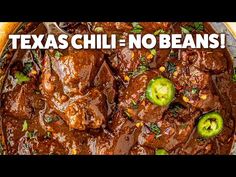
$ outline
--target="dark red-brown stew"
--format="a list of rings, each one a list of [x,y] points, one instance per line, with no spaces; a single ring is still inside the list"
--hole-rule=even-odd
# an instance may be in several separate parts
[[[126,47],[119,47],[115,50],[81,50],[77,51],[71,48],[61,51],[50,50],[46,51],[38,50],[17,50],[11,58],[1,96],[1,106],[0,110],[1,122],[1,136],[0,153],[5,154],[156,154],[166,153],[171,154],[229,154],[234,139],[235,121],[236,114],[235,110],[236,100],[235,84],[232,80],[233,68],[231,59],[226,49],[205,49],[161,50],[157,48],[150,50],[145,49],[137,50],[130,50]],[[60,27],[71,34],[80,33],[99,33],[116,34],[121,38],[126,38],[128,33],[155,33],[158,37],[158,33],[214,33],[208,23],[177,23],[143,22],[137,23],[109,22],[91,23],[59,23]],[[169,105],[159,106],[148,100],[145,94],[149,81],[156,77],[164,77],[170,80],[175,88],[175,96]],[[214,137],[206,138],[200,136],[197,130],[197,125],[201,116],[210,112],[219,112],[223,119],[223,130]],[[42,23],[31,32],[36,34],[47,33]]]

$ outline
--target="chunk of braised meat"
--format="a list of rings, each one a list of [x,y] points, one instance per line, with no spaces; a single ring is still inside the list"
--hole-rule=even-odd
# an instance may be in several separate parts
[[[167,106],[158,106],[152,103],[145,98],[145,94],[147,86],[150,80],[158,76],[161,76],[159,72],[155,70],[151,70],[144,73],[136,77],[131,79],[129,85],[121,91],[119,99],[119,106],[120,110],[123,110],[123,112],[135,120],[142,120],[145,122],[154,122],[162,118],[164,112],[167,108]]]
[[[144,48],[137,50],[139,49],[130,49],[127,47],[122,47],[115,50],[114,53],[109,56],[109,60],[111,64],[111,65],[115,70],[117,75],[121,78],[124,83],[128,83],[131,78],[139,74],[141,74],[145,71],[149,69],[155,69],[161,66],[164,61],[169,55],[169,49],[164,49],[158,50],[160,49],[155,48],[151,50],[145,49]]]
[[[106,95],[108,107],[108,115],[109,115],[114,111],[115,105],[115,101],[117,93],[116,90],[117,90],[116,81],[115,77],[113,75],[111,70],[106,62],[107,61],[104,61],[100,68],[100,69],[97,74],[97,75],[94,80],[94,86],[99,89],[102,90],[103,94]]]
[[[3,122],[3,127],[5,136],[5,140],[8,147],[7,149],[8,153],[9,154],[14,155],[12,154],[27,155],[48,154],[65,154],[66,152],[65,150],[58,141],[51,139],[45,138],[46,132],[44,135],[39,126],[36,130],[31,128],[32,124],[34,124],[36,120],[34,120],[28,121],[28,125],[27,130],[25,128],[24,132],[22,128],[23,122],[24,121],[17,119],[13,117],[9,117],[9,119],[4,119]]]
[[[195,67],[196,67],[202,71],[209,71],[213,73],[222,73],[227,67],[227,60],[225,60],[225,57],[221,50],[218,49],[214,50],[200,50],[194,49],[196,50],[191,50],[183,51],[182,54],[183,60],[189,60],[189,62],[193,63]]]
[[[164,118],[154,123],[149,123],[142,127],[142,132],[139,136],[138,143],[145,146],[152,148],[163,148],[168,151],[171,151],[178,146],[179,146],[187,140],[191,133],[195,123],[194,118],[187,121],[183,123],[183,122],[178,121],[178,119],[171,117],[169,117],[169,118],[165,116]]]
[[[201,54],[197,51],[182,51],[181,54],[181,60],[175,61],[176,67],[176,75],[171,77],[174,82],[180,99],[181,99],[187,104],[191,104],[193,107],[201,109],[204,111],[219,110],[222,106],[220,102],[220,98],[216,90],[210,71],[214,69],[215,72],[223,72],[226,67],[225,62],[221,59],[218,60],[206,55],[219,55],[216,53],[214,54],[210,53],[206,53],[202,52]],[[201,60],[206,60],[207,66],[199,66],[199,63],[205,63]],[[215,68],[210,68],[210,66],[213,67]]]
[[[36,88],[32,86],[36,83],[32,82],[28,82],[28,83],[20,85],[16,85],[14,89],[13,90],[3,94],[2,98],[2,102],[3,114],[7,115],[8,116],[12,116],[19,119],[29,119],[37,115],[38,111],[44,106],[44,102],[42,99],[41,95],[36,93]]]
[[[93,128],[95,129],[101,127],[106,121],[108,113],[107,112],[108,108],[106,99],[107,99],[102,90],[90,88],[94,85],[94,80],[102,64],[103,60],[103,56],[99,51],[80,51],[76,52],[63,56],[59,59],[54,57],[49,54],[45,56],[43,67],[41,89],[42,87],[42,92],[50,106],[68,123],[69,127],[81,130],[85,130],[87,128]]]
[[[106,99],[104,95],[98,90],[96,89],[92,89],[94,90],[91,90],[85,95],[73,102],[71,102],[65,110],[65,114],[63,114],[62,118],[64,117],[70,128],[75,128],[80,130],[84,130],[87,128],[95,128],[93,129],[99,128],[104,124],[105,124],[107,116],[107,108]],[[60,114],[61,116],[61,113],[57,113]]]
[[[135,147],[134,145],[130,151],[130,154],[133,155],[153,155],[154,154],[154,150],[151,148],[150,148],[143,146],[139,145],[135,145]]]
[[[92,50],[82,50],[75,52],[71,52],[59,58],[59,59],[54,57],[49,54],[45,56],[44,71],[43,75],[44,74],[54,71],[58,77],[59,81],[60,82],[61,82],[63,87],[62,88],[65,93],[69,96],[73,96],[73,94],[78,94],[86,92],[86,89],[92,86],[93,81],[103,62],[103,55],[101,52]],[[52,76],[51,80],[55,79]],[[44,75],[48,78],[50,76]]]
[[[156,48],[152,49],[153,52],[147,49],[142,48],[140,49],[130,49],[127,47],[120,47],[118,44],[116,49],[112,51],[110,50],[103,50],[104,53],[109,54],[109,60],[116,73],[124,81],[122,82],[128,83],[129,77],[132,73],[137,72],[145,65],[145,67],[149,67],[153,68],[157,66],[163,59],[167,57],[169,53],[169,49],[167,50],[160,50]],[[93,25],[93,31],[96,33],[105,33],[109,35],[112,34],[117,34],[118,38],[126,39],[128,35],[134,28],[131,22],[130,23],[120,22],[94,22]],[[162,30],[162,32],[168,32],[169,26],[170,28],[171,23],[165,22],[149,23],[151,22],[141,22],[138,24],[142,26],[142,33],[154,33],[155,31]],[[100,30],[99,32],[96,32],[96,28]]]
[[[131,148],[136,141],[137,143],[137,128],[134,123],[133,123],[129,120],[123,116],[121,112],[117,112],[113,117],[112,121],[108,125],[108,129],[103,129],[102,132],[96,134],[91,136],[87,139],[87,151],[92,154],[104,154],[108,155],[117,154],[128,154]]]

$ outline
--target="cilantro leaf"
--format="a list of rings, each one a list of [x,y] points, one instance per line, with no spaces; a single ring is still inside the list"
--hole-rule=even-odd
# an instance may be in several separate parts
[[[157,53],[156,49],[151,49],[150,51],[153,56],[155,56]]]
[[[142,74],[148,70],[148,67],[144,65],[140,65],[137,69],[132,72],[129,73],[130,78],[131,77],[135,77],[141,74]]]
[[[57,51],[56,50],[55,57],[56,59],[60,59],[60,58],[63,54],[61,52]]]
[[[29,130],[28,129],[28,125],[27,120],[25,120],[22,126],[22,132],[25,131]]]
[[[157,124],[153,123],[151,123],[149,127],[151,132],[155,134],[155,138],[157,139],[161,133],[161,130]]]
[[[193,28],[190,26],[186,26],[182,27],[181,25],[180,29],[181,27],[181,32],[184,34],[188,34],[192,32]]]
[[[32,62],[28,62],[24,64],[23,71],[22,70],[23,74],[27,75],[31,70],[32,70],[33,64]]]
[[[30,78],[22,73],[21,72],[17,72],[15,73],[15,77],[17,80],[17,84],[22,84],[22,82],[26,82],[30,80]]]
[[[167,71],[170,73],[174,73],[176,70],[176,64],[175,64],[171,62],[167,62]]]
[[[98,33],[100,33],[104,31],[103,27],[95,27],[94,31]]]
[[[232,78],[233,82],[236,82],[236,67],[234,67],[234,73]]]
[[[143,27],[137,22],[133,22],[131,23],[133,27],[134,28],[130,31],[133,33],[141,33],[143,29]]]
[[[197,31],[203,31],[204,29],[203,23],[201,22],[194,22],[194,29]]]
[[[162,29],[158,29],[160,30],[156,30],[153,34],[156,36],[158,36],[160,34],[165,34],[166,32]]]

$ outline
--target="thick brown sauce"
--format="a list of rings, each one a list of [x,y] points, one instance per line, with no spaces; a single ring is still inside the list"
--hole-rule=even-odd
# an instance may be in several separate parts
[[[16,51],[12,59],[6,78],[1,97],[1,106],[0,110],[1,122],[1,143],[0,152],[6,154],[154,154],[156,148],[163,148],[170,154],[229,154],[234,139],[235,121],[236,114],[235,109],[236,101],[235,84],[231,81],[233,69],[231,58],[226,50],[221,49],[209,50],[211,49],[161,50],[156,48],[157,56],[150,56],[150,51],[145,49],[131,51],[127,48],[119,48],[115,50],[86,50],[76,51],[70,48],[66,51],[61,51],[63,55],[59,58],[55,57],[56,51],[37,51],[40,63],[36,64],[33,60],[33,53],[29,51]],[[169,78],[174,84],[177,91],[174,100],[170,106],[166,107],[155,106],[146,99],[144,95],[148,82],[154,77],[159,75]],[[96,33],[96,27],[102,28],[105,33],[110,34],[115,33],[124,38],[132,29],[131,23],[97,22],[99,23],[66,23],[60,24],[63,29],[71,33]],[[201,139],[196,131],[196,125],[198,118],[203,114],[212,111],[219,111],[224,119],[224,127],[222,132],[216,137],[209,139]],[[173,33],[181,33],[180,27],[191,23],[156,23],[144,22],[139,24],[143,27],[142,33],[152,33],[159,29]],[[37,72],[30,76],[30,81],[18,85],[14,76],[17,71],[22,71],[26,62],[34,62],[33,69]],[[168,61],[175,64],[177,73],[172,73],[166,69],[163,73],[158,69],[162,66],[166,66]],[[151,123],[159,126],[161,132],[156,138],[150,129]],[[188,103],[181,98],[193,88],[199,88],[198,94],[188,94]],[[42,23],[32,32],[36,34],[46,33]],[[143,64],[141,58],[145,60],[148,70],[141,72],[137,69]],[[212,33],[213,31],[209,25],[205,23],[203,33]],[[133,114],[130,118],[126,114],[127,110]],[[200,99],[201,95],[207,95],[206,99]],[[175,109],[177,104],[181,108]],[[27,128],[22,126],[27,123]]]

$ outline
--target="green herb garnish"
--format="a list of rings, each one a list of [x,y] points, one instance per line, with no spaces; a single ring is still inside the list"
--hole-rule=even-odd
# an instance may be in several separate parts
[[[148,70],[148,67],[145,65],[141,65],[134,71],[129,73],[129,77],[135,77],[141,74],[142,74]]]
[[[172,105],[174,106],[170,106],[170,109],[169,107],[171,114],[175,117],[179,116],[178,115],[178,113],[181,109],[181,106],[177,104]]]
[[[103,27],[95,27],[94,31],[98,33],[100,33],[104,31]]]
[[[186,26],[182,27],[181,25],[180,29],[181,27],[181,32],[184,34],[188,34],[192,32],[193,28],[190,26]]]
[[[234,73],[232,78],[233,82],[236,82],[236,66],[234,69]]]
[[[151,49],[150,52],[153,56],[156,56],[157,52],[156,49]]]
[[[197,88],[192,88],[191,93],[194,94],[198,94],[199,93],[199,89]]]
[[[22,70],[23,74],[25,74],[26,75],[31,72],[33,65],[33,63],[32,62],[28,62],[24,64],[23,71]]]
[[[236,74],[234,74],[233,77],[233,81],[236,82]]]
[[[204,30],[204,26],[202,22],[194,22],[194,29],[197,31],[203,31]]]
[[[160,34],[165,34],[166,33],[163,29],[160,29],[156,30],[153,34],[156,36]]]
[[[168,61],[167,64],[166,68],[167,66],[167,71],[172,74],[173,73],[176,71],[176,64]]]
[[[131,100],[131,106],[133,109],[137,109],[138,108],[138,104],[132,99]]]
[[[157,139],[161,133],[161,131],[157,124],[153,123],[151,123],[149,127],[151,132],[155,134],[155,138]]]
[[[168,152],[164,149],[156,149],[155,151],[155,155],[168,155]]]
[[[27,120],[24,120],[24,122],[22,128],[22,132],[25,131],[29,130],[28,129],[28,125]]]
[[[31,51],[33,55],[33,59],[34,61],[41,70],[42,66],[43,65],[41,65],[38,53],[34,50],[31,50]]]
[[[129,111],[124,111],[125,115],[129,118],[128,119],[132,120],[132,116],[127,112]]]
[[[57,51],[56,50],[55,57],[56,59],[60,59],[60,58],[63,54],[61,52]]]
[[[59,119],[57,116],[53,117],[49,116],[45,116],[47,117],[44,117],[44,121],[47,123],[50,123],[58,121]]]
[[[140,58],[141,64],[146,65],[147,62],[145,57],[143,56],[141,57]]]
[[[32,139],[36,138],[37,136],[37,131],[35,130],[33,131],[27,131],[27,138]]]
[[[44,138],[49,139],[51,138],[51,132],[49,131],[47,131],[45,136],[44,137]]]
[[[131,23],[133,27],[134,28],[130,31],[133,33],[141,33],[143,29],[144,28],[140,25],[139,24],[138,22],[133,22]]]
[[[26,82],[30,80],[30,78],[22,73],[21,72],[17,72],[15,73],[15,77],[17,80],[17,84],[23,84],[21,83]]]
[[[193,88],[190,90],[184,90],[183,92],[184,96],[189,97],[192,95],[197,94],[199,93],[199,89],[197,88]]]
[[[139,100],[142,101],[146,98],[146,94],[144,92],[144,94],[140,96]]]
[[[192,32],[194,30],[200,32],[198,31],[203,31],[204,30],[204,26],[202,22],[194,22],[193,25],[189,26],[183,26],[185,27],[181,26],[180,29],[181,27],[181,32],[184,34],[188,34]]]

